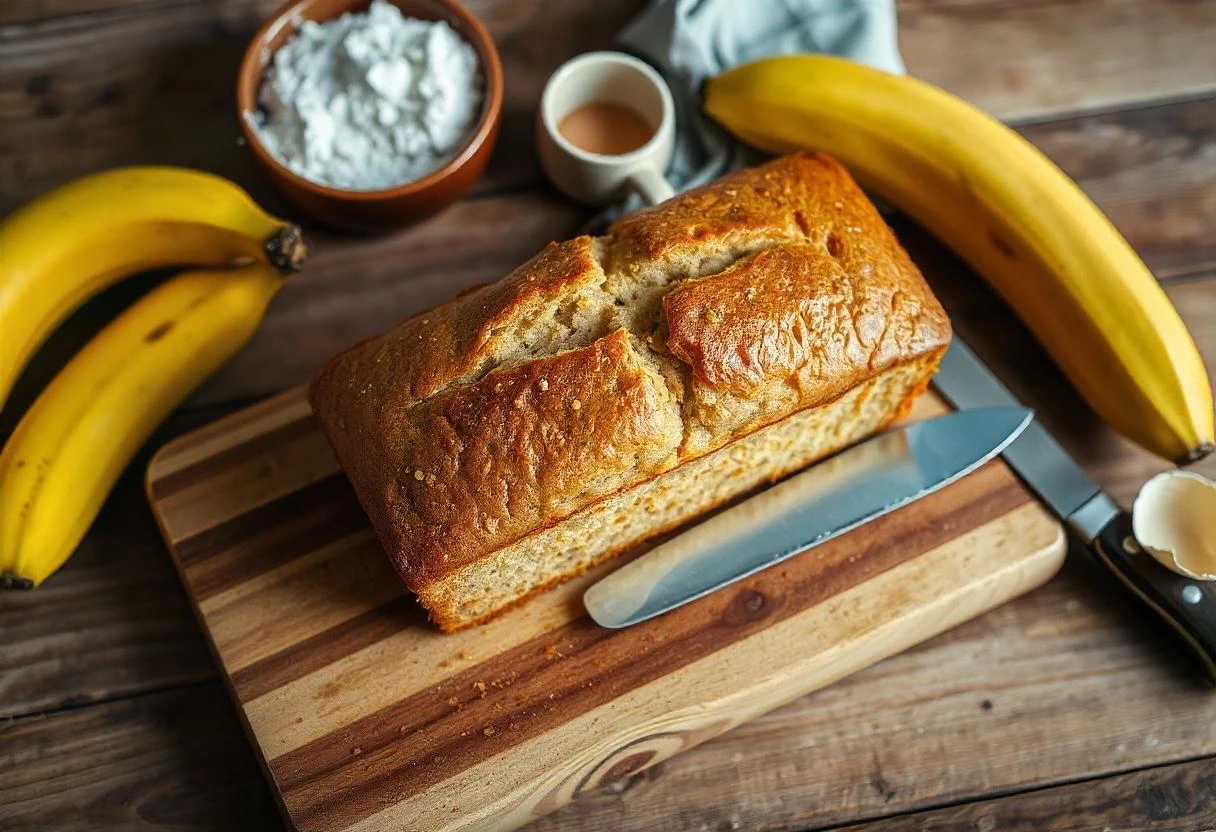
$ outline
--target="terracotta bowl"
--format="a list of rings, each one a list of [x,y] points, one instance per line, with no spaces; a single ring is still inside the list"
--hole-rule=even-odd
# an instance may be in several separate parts
[[[295,173],[271,156],[257,137],[252,124],[263,74],[275,51],[294,33],[300,20],[324,21],[350,11],[366,10],[370,0],[295,0],[286,4],[261,27],[244,54],[237,82],[237,113],[246,141],[259,165],[286,196],[302,210],[323,223],[343,229],[364,232],[384,231],[412,223],[434,214],[466,193],[485,169],[498,133],[502,112],[503,82],[500,58],[493,41],[480,22],[454,0],[391,0],[408,17],[445,21],[474,48],[480,60],[484,81],[484,99],[480,116],[465,145],[448,163],[421,179],[388,189],[369,191],[348,190],[315,183]]]

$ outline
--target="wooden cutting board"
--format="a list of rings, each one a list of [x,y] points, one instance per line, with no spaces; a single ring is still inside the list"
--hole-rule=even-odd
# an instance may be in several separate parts
[[[1061,565],[1066,544],[1062,530],[999,459],[934,495],[670,614],[618,632],[597,628],[582,611],[581,592],[613,564],[543,595],[485,626],[452,635],[436,633],[394,575],[297,388],[173,441],[148,466],[148,492],[162,530],[284,811],[298,830],[486,830],[515,828],[608,781],[623,778],[777,706],[939,633],[1046,581]],[[945,411],[941,401],[925,396],[913,419]]]

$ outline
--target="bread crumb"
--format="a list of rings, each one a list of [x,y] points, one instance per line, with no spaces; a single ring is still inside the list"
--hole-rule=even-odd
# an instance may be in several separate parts
[[[460,701],[457,696],[453,695],[447,701],[448,705],[454,707],[460,707]]]
[[[360,755],[362,752],[362,747],[354,747],[350,753],[354,756]]]
[[[580,410],[582,405],[580,399],[574,399],[571,403],[572,409],[576,411]]]
[[[434,485],[436,481],[436,476],[432,473],[428,474],[425,481],[428,486]]]
[[[496,732],[495,727],[491,725],[487,726],[483,729],[483,734],[487,737],[493,736]]]
[[[542,378],[538,382],[538,386],[541,391],[547,391],[549,388],[549,384],[547,380]]]
[[[486,694],[487,686],[483,681],[479,680],[472,685],[475,690],[477,690],[481,697],[484,698]]]
[[[562,655],[557,644],[547,646],[544,652],[545,659],[550,660],[562,657]]]
[[[424,481],[426,474],[421,470],[414,470],[414,479],[418,481]]]

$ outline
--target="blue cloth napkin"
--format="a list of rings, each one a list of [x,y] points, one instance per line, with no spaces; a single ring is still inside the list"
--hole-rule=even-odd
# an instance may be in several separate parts
[[[676,192],[700,185],[734,169],[754,162],[759,158],[700,112],[700,88],[705,79],[739,64],[770,55],[806,52],[831,53],[902,75],[904,67],[897,45],[894,0],[656,0],[619,34],[619,46],[654,65],[663,75],[671,88],[677,111],[677,131],[674,155],[667,176]],[[613,216],[640,206],[640,199],[635,197],[612,211]]]

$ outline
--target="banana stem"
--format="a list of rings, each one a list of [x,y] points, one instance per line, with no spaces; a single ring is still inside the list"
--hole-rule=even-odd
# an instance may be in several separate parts
[[[293,224],[279,228],[263,241],[263,249],[270,264],[285,274],[298,271],[307,257],[310,250],[304,240],[299,226]]]

